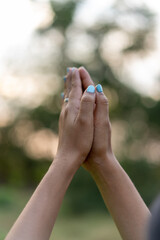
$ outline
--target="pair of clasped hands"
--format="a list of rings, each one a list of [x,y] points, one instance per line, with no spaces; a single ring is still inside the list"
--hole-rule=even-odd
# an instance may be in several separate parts
[[[149,211],[132,182],[115,157],[112,151],[111,144],[111,128],[109,118],[109,104],[100,84],[95,86],[88,72],[82,67],[78,68],[69,68],[65,77],[65,86],[64,99],[59,121],[59,141],[57,153],[51,165],[22,212],[4,240],[49,240],[50,236],[58,215],[63,199],[73,177],[76,172],[81,165],[90,172],[98,187],[103,198],[105,204],[113,218],[121,235],[123,240],[146,240],[147,225],[150,215]]]
[[[97,165],[101,165],[101,159],[105,160],[110,159],[115,157],[112,152],[111,143],[111,130],[109,118],[109,107],[108,100],[103,92],[102,86],[99,84],[95,86],[89,74],[84,67],[80,67],[79,69],[75,68],[67,68],[67,74],[64,78],[65,83],[64,98],[68,100],[63,102],[63,104],[59,122],[59,144],[57,153],[58,159],[71,159],[64,164],[70,164],[70,167],[76,169],[82,164],[87,170],[92,171]]]

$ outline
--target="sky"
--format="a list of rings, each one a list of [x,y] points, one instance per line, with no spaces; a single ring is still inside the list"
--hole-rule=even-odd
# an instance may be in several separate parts
[[[1,35],[0,42],[0,93],[2,93],[2,89],[11,88],[10,93],[14,84],[9,85],[4,84],[4,79],[6,78],[8,70],[8,66],[7,61],[8,57],[12,57],[16,63],[18,55],[19,55],[26,50],[31,38],[34,31],[38,26],[44,25],[49,23],[54,17],[50,10],[47,0],[39,1],[35,2],[27,0],[15,0],[13,1],[8,0],[0,1],[0,31]],[[131,79],[129,84],[139,92],[146,95],[150,96],[156,99],[159,99],[159,94],[160,92],[158,83],[157,78],[159,74],[160,50],[160,3],[157,1],[147,0],[143,1],[135,0],[128,0],[127,3],[133,5],[139,5],[143,3],[147,5],[151,10],[157,14],[156,39],[156,47],[149,55],[144,58],[139,58],[131,61],[130,64],[126,65],[124,74],[131,74]],[[112,0],[86,0],[78,9],[75,17],[77,21],[81,22],[83,24],[90,25],[95,22],[100,13],[101,14],[107,14],[104,11],[107,5],[108,9],[114,1]],[[8,78],[13,80],[12,75]],[[121,80],[125,82],[125,78]]]

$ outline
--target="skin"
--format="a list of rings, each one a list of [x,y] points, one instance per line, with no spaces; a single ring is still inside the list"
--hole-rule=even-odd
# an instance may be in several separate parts
[[[92,147],[90,152],[86,160],[83,165],[91,174],[95,181],[100,191],[103,198],[104,202],[112,216],[121,235],[122,239],[127,240],[141,240],[146,239],[146,236],[148,220],[150,217],[150,213],[144,202],[130,179],[123,169],[120,165],[113,153],[111,143],[111,126],[109,118],[109,102],[104,93],[100,93],[96,92],[96,105],[94,115],[94,134]],[[86,70],[82,66],[79,70],[83,85],[84,88],[93,83],[92,79]]]
[[[75,173],[81,165],[91,173],[101,193],[105,203],[114,219],[121,235],[124,240],[140,240],[145,239],[146,226],[150,213],[133,184],[116,159],[111,148],[111,127],[109,119],[109,106],[108,101],[103,93],[89,93],[85,90],[83,94],[82,89],[86,89],[90,85],[94,85],[88,72],[82,67],[79,69],[69,70],[65,84],[65,97],[69,97],[69,102],[63,103],[62,109],[59,122],[59,143],[56,156],[48,171],[42,180],[26,206],[7,236],[5,240],[48,240],[67,189]]]
[[[59,143],[57,153],[55,158],[48,171],[42,180],[26,206],[5,239],[8,240],[48,240],[55,222],[58,213],[66,191],[75,173],[84,161],[86,158],[88,153],[91,149],[93,138],[93,125],[95,98],[95,93],[89,93],[85,91],[82,96],[82,85],[78,68],[72,71],[71,68],[68,74],[65,87],[65,97],[69,97],[69,102],[63,104],[59,122]]]

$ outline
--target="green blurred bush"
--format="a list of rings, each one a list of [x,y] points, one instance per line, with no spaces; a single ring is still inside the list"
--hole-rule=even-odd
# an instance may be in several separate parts
[[[125,131],[126,137],[123,143],[123,148],[127,151],[132,143],[138,140],[159,139],[159,134],[157,134],[160,130],[159,120],[160,102],[140,95],[120,81],[118,75],[103,56],[101,47],[106,36],[115,30],[126,34],[130,38],[129,45],[123,49],[121,54],[128,56],[127,54],[140,54],[145,55],[150,49],[148,45],[148,36],[151,42],[151,36],[154,30],[154,15],[144,6],[135,8],[127,6],[124,1],[117,1],[112,8],[112,12],[116,15],[110,21],[102,20],[89,27],[78,26],[74,21],[74,17],[76,10],[83,1],[50,1],[50,2],[55,16],[51,25],[47,28],[37,30],[36,34],[43,38],[47,32],[50,32],[47,37],[55,38],[55,31],[63,40],[57,47],[58,52],[56,56],[51,57],[57,61],[56,66],[58,67],[53,68],[51,59],[48,65],[52,65],[52,71],[60,77],[64,74],[64,69],[69,66],[73,66],[77,67],[84,65],[89,71],[95,82],[99,82],[102,84],[110,102],[110,116],[113,121],[125,122],[128,127]],[[0,184],[3,185],[24,188],[32,187],[35,188],[49,167],[50,163],[49,159],[34,159],[26,152],[25,147],[26,142],[19,144],[16,138],[15,129],[18,125],[21,119],[32,123],[34,131],[45,129],[49,129],[57,135],[58,129],[58,121],[60,109],[60,101],[59,97],[61,89],[63,89],[63,84],[60,90],[47,98],[42,105],[34,108],[26,108],[18,109],[20,114],[17,117],[10,125],[0,129]],[[69,188],[65,199],[66,207],[66,211],[75,214],[82,213],[88,211],[104,211],[104,204],[95,184],[89,175],[85,170],[80,169],[77,173]],[[132,162],[126,153],[120,157],[121,163],[124,168],[129,175],[145,201],[149,205],[158,193],[160,182],[160,164],[149,163],[146,159],[142,160],[140,158]],[[69,46],[76,41],[74,38],[77,33],[87,37],[95,42],[92,54],[92,59],[88,62],[71,58],[67,51]],[[129,32],[120,26],[118,19],[126,14],[133,16],[137,24],[134,30]],[[9,198],[0,195],[0,205],[4,205],[9,203]],[[142,26],[139,27],[139,19],[143,19]],[[14,103],[10,105],[16,108],[17,98]],[[41,66],[40,73],[43,69]],[[24,131],[26,126],[24,125]]]

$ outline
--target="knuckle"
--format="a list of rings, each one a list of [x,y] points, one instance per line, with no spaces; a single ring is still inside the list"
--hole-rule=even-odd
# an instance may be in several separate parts
[[[110,121],[108,117],[106,119],[105,117],[103,124],[106,128],[110,129]]]
[[[69,114],[73,109],[73,107],[69,102],[66,107],[67,114]]]
[[[96,127],[101,127],[106,129],[110,129],[110,121],[108,117],[104,117],[106,118],[98,119],[96,121]]]
[[[80,125],[82,125],[86,124],[86,117],[84,116],[79,116],[78,121]]]
[[[64,111],[64,116],[66,120],[69,116],[70,119],[71,116],[75,116],[75,118],[79,111],[79,106],[76,105],[76,104],[69,102],[71,103],[68,103]]]
[[[89,125],[88,117],[87,119],[86,115],[80,115],[78,119],[79,124],[84,126],[88,125],[87,126]]]
[[[109,105],[109,103],[108,99],[105,95],[101,98],[100,99],[101,104],[103,104],[107,106]]]
[[[76,104],[76,105],[80,104],[80,100],[81,100],[79,96],[76,95],[75,91],[71,91],[69,94],[69,104],[73,104],[72,105]]]
[[[68,105],[68,111],[71,112],[75,112],[79,111],[80,103],[81,102],[77,99],[72,97],[70,97],[70,101]]]
[[[82,87],[81,86],[80,81],[77,80],[79,79],[74,79],[76,80],[72,81],[72,88]]]
[[[93,97],[90,95],[84,95],[82,99],[82,102],[85,103],[92,103],[93,101]]]

